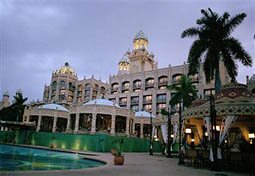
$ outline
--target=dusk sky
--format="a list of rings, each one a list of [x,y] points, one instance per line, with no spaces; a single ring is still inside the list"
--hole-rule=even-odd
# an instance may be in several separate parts
[[[180,36],[183,30],[196,25],[196,21],[201,15],[200,10],[210,7],[214,11],[220,14],[226,11],[232,16],[238,13],[246,12],[247,16],[241,25],[237,28],[233,34],[242,44],[254,60],[255,56],[255,45],[254,41],[255,27],[255,1],[251,0],[220,0],[216,1],[200,0],[151,1],[108,1],[64,0],[0,0],[0,94],[8,90],[12,98],[17,89],[21,88],[25,97],[29,97],[29,101],[38,99],[42,99],[44,85],[50,83],[52,71],[60,68],[65,62],[69,62],[70,65],[76,72],[80,80],[85,76],[90,78],[93,73],[95,78],[107,81],[110,74],[117,74],[117,64],[128,48],[132,49],[133,36],[142,29],[148,37],[149,41],[149,51],[153,51],[159,64],[159,68],[166,67],[170,64],[173,66],[183,64],[187,59],[188,52],[192,42],[195,39],[182,39]],[[245,83],[246,75],[250,76],[255,73],[255,62],[251,68],[239,66],[238,82]]]

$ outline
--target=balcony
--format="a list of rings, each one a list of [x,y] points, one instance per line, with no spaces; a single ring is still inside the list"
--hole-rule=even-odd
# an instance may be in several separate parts
[[[175,79],[177,80],[172,80],[172,84],[180,84],[180,79]]]
[[[158,98],[157,101],[157,103],[165,103],[166,102],[166,98]]]
[[[139,103],[139,99],[138,101],[136,100],[132,101],[131,99],[131,105],[138,105]]]
[[[145,86],[145,88],[153,88],[154,87],[154,83],[146,83]]]
[[[111,90],[111,92],[117,92],[118,91],[118,87],[112,87]]]
[[[129,90],[129,86],[123,86],[122,89],[122,91]]]
[[[162,82],[159,82],[158,85],[161,86],[167,86],[168,84],[168,82],[166,81]]]
[[[152,99],[150,100],[143,100],[143,104],[151,104],[152,103]]]
[[[136,89],[141,89],[141,84],[136,85],[135,83],[133,86],[134,91]]]
[[[85,90],[90,90],[92,88],[90,87],[85,87]]]
[[[126,106],[127,104],[127,102],[125,101],[121,102],[120,100],[119,105],[122,106]]]

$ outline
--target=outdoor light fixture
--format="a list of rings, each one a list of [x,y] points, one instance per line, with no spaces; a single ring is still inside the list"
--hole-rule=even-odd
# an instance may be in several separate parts
[[[192,137],[191,142],[194,142],[196,140],[193,138]]]
[[[254,139],[255,138],[255,134],[253,133],[249,133],[249,135],[248,135],[250,139]]]
[[[190,128],[186,128],[185,131],[186,134],[191,134],[191,129]]]
[[[255,138],[255,134],[253,133],[249,133],[248,136],[250,140],[250,144],[253,144],[253,139]]]
[[[220,126],[218,125],[216,125],[216,131],[220,131]],[[213,128],[214,129],[215,129],[214,125]]]
[[[170,137],[173,138],[174,138],[174,135],[172,133]]]
[[[223,142],[227,143],[229,141],[226,140]]]
[[[204,132],[206,133],[203,135],[208,136],[208,132]]]

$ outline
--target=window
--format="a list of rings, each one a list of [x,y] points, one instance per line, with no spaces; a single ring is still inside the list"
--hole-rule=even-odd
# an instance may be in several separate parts
[[[166,102],[166,94],[158,94],[157,97],[157,102]]]
[[[139,97],[137,96],[133,97],[131,97],[131,104],[139,104]]]
[[[143,103],[152,103],[152,96],[150,95],[146,95],[148,96],[144,96],[143,99]]]
[[[139,111],[139,106],[137,105],[131,105],[131,109],[135,112]]]
[[[151,104],[147,104],[143,106],[144,111],[151,112],[152,110],[152,105]]]

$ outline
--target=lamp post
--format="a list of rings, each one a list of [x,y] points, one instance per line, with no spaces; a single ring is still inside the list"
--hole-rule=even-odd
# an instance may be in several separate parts
[[[183,158],[182,154],[183,155],[181,150],[182,144],[182,136],[181,138],[182,132],[181,133],[182,129],[182,113],[181,115],[182,111],[182,100],[179,104],[179,160],[178,165],[184,164],[183,163]]]
[[[152,127],[153,129],[152,122],[152,114],[150,111],[150,140],[149,153],[151,155],[153,155],[153,137],[152,130],[153,132]]]
[[[171,142],[172,144],[171,137],[171,109],[169,105],[168,110],[168,136],[167,151],[167,158],[171,158],[172,157],[171,154]]]
[[[217,141],[218,141],[216,137],[216,116],[215,103],[214,96],[212,94],[212,89],[210,92],[210,109],[211,125],[211,142],[210,142],[212,147],[213,155],[213,159],[211,167],[212,172],[213,171],[219,171],[220,169],[218,164],[217,151]]]

